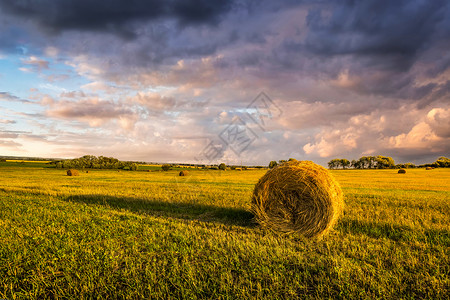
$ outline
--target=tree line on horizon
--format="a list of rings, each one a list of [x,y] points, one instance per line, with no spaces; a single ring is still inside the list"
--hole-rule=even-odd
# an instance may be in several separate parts
[[[107,157],[101,156],[97,157],[92,155],[86,155],[79,158],[63,160],[56,161],[52,161],[51,164],[55,164],[55,167],[61,169],[118,169],[136,171],[138,168],[138,164],[134,162],[126,161],[121,161],[115,158],[111,157]]]
[[[438,158],[435,162],[427,164],[416,166],[415,164],[411,163],[395,164],[395,163],[392,157],[379,155],[377,156],[364,156],[356,160],[349,161],[349,160],[344,158],[338,159],[333,159],[328,162],[329,169],[346,169],[350,168],[357,169],[383,169],[406,168],[428,167],[441,168],[446,168],[450,167],[450,159],[443,156]]]

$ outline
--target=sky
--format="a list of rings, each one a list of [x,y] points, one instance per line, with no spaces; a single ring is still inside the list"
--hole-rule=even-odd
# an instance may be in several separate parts
[[[188,163],[266,165],[272,160],[288,159],[311,160],[323,165],[333,158],[357,159],[362,156],[375,155],[392,156],[397,163],[412,162],[418,164],[432,162],[441,156],[450,156],[450,2],[445,0],[286,1],[124,0],[0,0],[0,155],[58,158],[75,158],[83,155],[110,156],[123,160]]]

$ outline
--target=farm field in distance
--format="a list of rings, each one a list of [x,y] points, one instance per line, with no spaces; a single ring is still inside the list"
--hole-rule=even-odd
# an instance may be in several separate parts
[[[446,299],[450,292],[450,169],[408,169],[406,174],[397,174],[397,170],[331,170],[343,189],[346,208],[331,233],[320,240],[310,240],[294,235],[283,235],[263,230],[253,222],[249,208],[254,185],[267,170],[189,170],[189,176],[180,177],[178,169],[160,173],[154,165],[151,171],[88,170],[75,177],[66,176],[66,170],[51,168],[43,162],[7,162],[0,165],[0,299],[61,298],[79,299],[92,297],[105,298],[214,299],[381,298],[391,299],[404,298]]]

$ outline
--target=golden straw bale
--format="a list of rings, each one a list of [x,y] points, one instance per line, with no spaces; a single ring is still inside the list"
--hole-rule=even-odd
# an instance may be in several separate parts
[[[79,176],[79,174],[78,170],[74,169],[71,169],[67,170],[67,175],[70,176]]]
[[[338,183],[328,170],[310,161],[289,161],[269,170],[259,181],[255,186],[252,201],[252,210],[258,223],[262,226],[275,231],[286,233],[298,233],[308,238],[319,237],[327,233],[335,223],[343,209],[344,204],[342,191]]]

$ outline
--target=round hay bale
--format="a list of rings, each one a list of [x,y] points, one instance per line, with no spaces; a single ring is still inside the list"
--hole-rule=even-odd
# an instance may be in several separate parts
[[[404,169],[399,169],[398,172],[398,174],[405,174],[406,172],[406,170]]]
[[[319,237],[326,233],[332,228],[343,209],[344,204],[342,191],[338,183],[328,170],[310,161],[290,161],[273,168],[264,175],[255,186],[252,199],[252,210],[258,223],[269,229],[285,233],[298,233],[308,238]]]
[[[426,170],[432,170],[434,168],[430,167],[426,167]]]
[[[67,170],[67,175],[70,176],[79,176],[79,174],[78,170],[74,169],[71,169]]]
[[[180,171],[179,176],[188,176],[189,174],[189,172],[185,170],[181,170],[183,171]]]
[[[86,171],[86,173],[89,173],[89,171]]]

